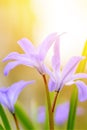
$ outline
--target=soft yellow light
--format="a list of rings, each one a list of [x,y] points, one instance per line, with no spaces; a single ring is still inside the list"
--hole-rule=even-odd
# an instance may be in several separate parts
[[[61,54],[64,64],[71,56],[76,55],[81,55],[82,50],[84,45],[84,43],[87,37],[87,7],[87,1],[85,0],[43,0],[38,0],[38,2],[35,0],[33,0],[36,8],[34,8],[36,11],[39,18],[40,15],[40,17],[43,22],[43,30],[41,30],[41,32],[39,36],[37,35],[37,38],[40,39],[39,37],[41,34],[42,36],[54,31],[56,31],[60,33],[63,32],[67,32],[67,34],[61,38]]]

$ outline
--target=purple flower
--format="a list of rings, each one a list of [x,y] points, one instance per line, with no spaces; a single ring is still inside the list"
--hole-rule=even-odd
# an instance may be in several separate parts
[[[18,41],[18,43],[25,53],[26,54],[20,54],[16,52],[14,52],[10,53],[7,57],[3,59],[3,61],[14,60],[12,61],[6,65],[5,70],[4,68],[4,73],[6,76],[9,72],[11,70],[15,67],[21,64],[32,67],[36,68],[39,72],[39,73],[44,74],[46,72],[45,68],[46,70],[46,66],[44,64],[44,60],[47,53],[49,49],[55,40],[57,35],[57,33],[52,33],[54,34],[51,34],[42,42],[38,48],[35,48],[31,42],[26,38],[24,38]]]
[[[19,95],[23,88],[29,84],[31,84],[35,81],[31,80],[33,81],[25,81],[21,80],[21,81],[15,83],[9,87],[8,88],[2,87],[4,88],[0,88],[0,103],[9,109],[10,112],[14,113],[14,105]]]
[[[57,106],[54,118],[56,124],[60,124],[61,125],[65,123],[67,121],[69,112],[70,105],[69,102],[66,102]],[[79,107],[78,106],[76,113],[78,115],[82,115],[84,112],[83,108]]]
[[[52,67],[53,71],[50,71],[50,70],[46,72],[50,75],[49,86],[49,90],[52,91],[60,91],[63,87],[65,85],[69,85],[76,84],[77,88],[78,86],[78,90],[79,92],[78,97],[80,101],[83,101],[87,99],[87,86],[81,81],[77,79],[87,78],[87,74],[83,73],[79,73],[75,74],[75,73],[77,66],[81,60],[82,60],[86,57],[79,56],[75,56],[71,58],[65,66],[61,72],[60,67],[60,52],[59,45],[60,47],[59,40],[59,36],[56,40],[56,41],[54,45],[54,51],[52,59]]]
[[[67,121],[69,112],[70,105],[69,102],[67,102],[57,105],[56,110],[54,114],[54,120],[56,124],[61,125],[65,123]],[[46,114],[45,107],[44,106],[40,106],[38,109],[37,122],[40,123],[44,123],[46,118]],[[82,115],[84,112],[83,108],[79,107],[77,109],[77,113],[76,111],[77,115]]]
[[[69,112],[69,103],[67,102],[62,104],[61,104],[58,106],[57,107],[55,113],[54,119],[56,124],[61,124],[59,125],[64,124],[65,121],[67,121]]]
[[[44,123],[45,121],[46,116],[45,118],[46,114],[45,116],[46,113],[45,112],[45,107],[44,106],[40,106],[39,108],[38,106],[37,117],[37,122],[40,123]]]

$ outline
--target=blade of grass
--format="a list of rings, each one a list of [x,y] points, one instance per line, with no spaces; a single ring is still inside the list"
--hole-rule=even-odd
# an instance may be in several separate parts
[[[77,97],[78,93],[78,92],[77,88],[75,88],[72,94],[70,102],[70,108],[68,120],[67,130],[73,130],[74,129],[75,119],[76,111],[78,99],[78,95]]]
[[[44,126],[44,130],[49,130],[49,124],[48,120],[49,116],[48,118],[48,111],[46,107],[45,116],[45,121]]]
[[[22,106],[17,103],[15,106],[15,112],[21,123],[24,127],[26,130],[34,130],[34,127],[30,119],[29,118],[28,114],[24,111],[26,110],[23,110]]]
[[[0,105],[0,115],[3,123],[6,130],[11,130],[11,128],[8,120],[3,108],[1,104]]]
[[[45,86],[46,93],[47,101],[47,105],[48,111],[49,117],[48,115],[49,119],[49,126],[50,130],[54,130],[54,125],[53,112],[51,110],[51,105],[50,94],[48,88],[47,80],[45,75],[42,75]]]
[[[87,62],[87,58],[84,60],[82,60],[78,66],[77,70],[77,74],[79,72],[84,72],[86,63]],[[86,40],[85,44],[82,54],[82,56],[86,56],[87,57],[87,42]]]
[[[0,130],[4,130],[3,126],[0,124]]]
[[[76,114],[77,104],[78,100],[76,99],[78,99],[78,95],[77,88],[75,87],[71,97],[70,105],[69,116],[68,117],[67,130],[73,130],[74,128]],[[81,61],[78,67],[76,72],[79,73],[77,72],[81,73],[79,72],[84,72],[87,60],[87,58],[85,60]],[[82,54],[82,56],[86,56],[87,57],[87,42],[86,40],[85,44]]]

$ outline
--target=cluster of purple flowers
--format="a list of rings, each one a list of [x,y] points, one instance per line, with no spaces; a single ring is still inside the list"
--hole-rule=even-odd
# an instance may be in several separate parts
[[[61,104],[60,104],[57,106],[54,114],[54,118],[55,124],[60,125],[62,125],[67,121],[69,112],[70,105],[69,102],[65,102]],[[38,106],[37,115],[37,122],[40,123],[44,123],[46,119],[46,111],[45,106],[40,106],[39,108]],[[76,114],[79,116],[83,114],[84,113],[84,109],[80,107],[78,107],[77,110]]]
[[[18,41],[18,43],[25,53],[21,54],[17,52],[13,52],[8,55],[3,60],[3,62],[10,60],[10,61],[6,66],[4,70],[4,74],[6,75],[14,68],[19,65],[25,65],[31,67],[36,68],[38,72],[42,75],[48,74],[49,76],[49,81],[48,83],[49,91],[54,91],[59,92],[64,86],[65,85],[69,85],[76,84],[76,85],[78,89],[78,97],[80,101],[84,101],[87,100],[87,86],[81,79],[87,78],[87,74],[83,73],[75,73],[78,65],[80,61],[85,59],[85,57],[79,56],[73,56],[68,62],[62,70],[62,72],[60,68],[61,64],[60,59],[60,35],[56,34],[58,33],[55,33],[51,34],[40,44],[38,48],[35,48],[32,43],[28,39],[24,38]],[[22,90],[26,85],[34,83],[34,81],[20,81],[18,82],[13,84],[11,87],[7,88],[3,87],[4,88],[0,88],[0,103],[6,107],[13,113],[14,113],[14,105],[19,95]],[[53,55],[51,59],[52,63],[52,71],[45,65],[44,61],[49,49],[53,44]],[[57,118],[56,116],[55,118]]]

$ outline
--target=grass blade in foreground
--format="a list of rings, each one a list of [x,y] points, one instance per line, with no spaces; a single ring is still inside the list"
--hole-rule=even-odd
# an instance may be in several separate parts
[[[4,130],[4,129],[0,123],[0,130]]]
[[[70,102],[70,111],[69,110],[68,123],[67,123],[67,130],[70,130],[70,129],[73,130],[74,129],[75,117],[76,116],[76,110],[75,110],[77,107],[78,92],[76,96],[76,91],[78,91],[76,89],[78,89],[76,87],[74,88],[75,89],[74,92],[72,93],[72,96],[71,96],[71,102]],[[77,71],[75,72],[80,73],[80,72],[84,72],[85,69],[85,66],[87,61],[87,59],[81,61],[77,69]],[[87,41],[85,42],[85,45],[82,53],[82,56],[86,56],[87,57]],[[74,108],[72,109],[72,104]],[[74,97],[75,94],[75,97]],[[74,111],[75,111],[75,114]],[[73,109],[75,109],[73,110]],[[74,105],[73,104],[74,104]]]
[[[48,111],[46,107],[45,116],[45,121],[44,126],[44,130],[49,130],[49,124],[48,120],[49,116],[48,118]]]
[[[75,88],[72,94],[70,102],[70,108],[68,120],[67,130],[73,130],[74,128],[75,119],[76,113],[77,104],[78,100],[78,96],[76,95],[78,95],[78,91],[77,88]]]
[[[85,67],[87,60],[87,58],[84,60],[82,60],[78,66],[77,70],[77,74],[79,72],[84,72]],[[86,56],[87,57],[87,42],[86,40],[85,44],[82,54],[82,56]]]
[[[0,105],[0,115],[3,123],[6,130],[11,130],[11,128],[8,120],[3,108],[1,104]],[[1,128],[1,125],[0,127]],[[2,129],[0,129],[0,130],[1,130]]]
[[[15,106],[15,110],[16,114],[24,128],[27,130],[34,130],[34,127],[32,123],[27,114],[26,112],[25,114],[25,112],[21,106],[17,104]]]

